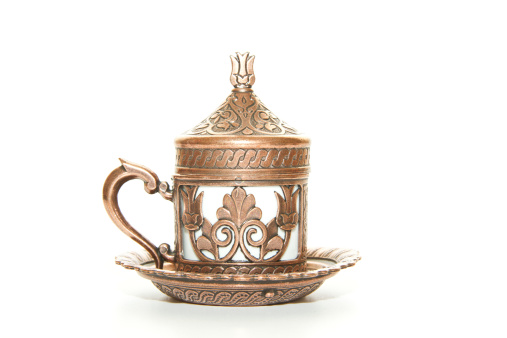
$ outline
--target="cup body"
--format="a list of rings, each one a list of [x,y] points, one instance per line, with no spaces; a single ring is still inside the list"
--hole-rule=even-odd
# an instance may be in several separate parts
[[[252,87],[255,81],[253,69],[254,56],[247,53],[231,56],[232,70],[230,79],[234,88],[224,102],[210,115],[194,127],[175,139],[176,151],[176,166],[173,189],[165,182],[160,182],[156,174],[147,168],[122,160],[122,165],[111,173],[104,184],[103,197],[106,209],[113,222],[125,233],[149,252],[158,268],[164,268],[164,262],[174,263],[178,271],[220,274],[257,274],[297,272],[306,270],[306,238],[310,139],[280,119],[267,108],[254,93]],[[175,212],[175,249],[171,250],[169,245],[165,243],[157,247],[129,224],[119,209],[117,197],[120,186],[132,179],[142,179],[145,183],[145,190],[150,194],[158,192],[167,200],[174,202]],[[200,93],[196,90],[196,100]]]
[[[269,139],[257,138],[255,148],[250,140],[248,149],[241,143],[234,144],[234,140],[225,139],[220,143],[210,141],[197,146],[177,139],[177,155],[173,189],[165,182],[161,182],[156,174],[146,167],[122,160],[122,165],[111,172],[104,183],[103,198],[106,210],[117,227],[148,251],[154,260],[156,268],[164,268],[164,262],[175,263],[177,271],[220,274],[261,274],[306,271],[307,249],[306,245],[309,159],[308,141],[303,138],[286,138],[284,147],[279,148],[269,147]],[[118,193],[122,185],[132,179],[144,180],[145,191],[151,194],[158,192],[166,199],[175,203],[175,245],[173,250],[165,243],[157,247],[127,222],[118,205]]]
[[[286,180],[281,179],[268,181],[246,180],[196,180],[189,176],[175,176],[173,189],[176,223],[175,260],[177,271],[231,274],[284,273],[306,270],[306,236],[307,184],[306,179]]]

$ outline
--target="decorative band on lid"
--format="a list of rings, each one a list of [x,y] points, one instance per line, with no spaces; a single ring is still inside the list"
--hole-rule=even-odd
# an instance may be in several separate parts
[[[309,147],[304,148],[288,148],[266,149],[193,149],[177,148],[176,163],[177,167],[196,168],[223,169],[256,169],[279,168],[309,167]]]

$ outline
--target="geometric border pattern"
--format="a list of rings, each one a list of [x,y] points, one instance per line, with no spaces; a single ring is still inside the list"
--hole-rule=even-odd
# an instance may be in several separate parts
[[[176,148],[176,167],[199,168],[222,169],[234,169],[281,168],[304,167],[309,166],[309,148],[253,149],[196,149]]]
[[[316,290],[322,283],[319,282],[298,288],[293,288],[279,289],[269,288],[262,291],[240,290],[231,291],[229,290],[215,290],[178,287],[171,287],[156,282],[152,282],[160,291],[169,296],[187,302],[201,304],[225,306],[256,306],[265,305],[288,302],[305,296]]]

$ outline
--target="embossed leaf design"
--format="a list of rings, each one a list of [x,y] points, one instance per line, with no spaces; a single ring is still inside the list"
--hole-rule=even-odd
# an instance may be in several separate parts
[[[270,124],[269,122],[265,124],[265,128],[269,130],[270,131],[272,131],[277,127],[271,123]]]
[[[203,223],[202,230],[202,235],[210,239],[212,238],[211,235],[212,228],[212,224],[205,218]]]
[[[229,128],[229,124],[225,122],[220,122],[222,123],[218,123],[215,125],[219,128],[226,130]]]
[[[201,192],[197,197],[192,204],[192,208],[191,209],[192,213],[200,213],[202,208],[203,192]],[[195,196],[195,193],[194,194]]]
[[[216,258],[218,258],[218,251],[217,244],[212,241],[212,234],[211,236],[212,227],[211,223],[205,218],[202,227],[202,236],[200,236],[197,240],[196,244],[198,249],[201,250],[207,250],[211,252],[215,257]]]
[[[220,219],[232,221],[239,229],[243,223],[250,220],[260,220],[262,216],[261,208],[255,207],[255,199],[253,195],[247,195],[245,190],[240,187],[236,187],[229,196],[229,194],[224,196],[223,203],[224,206],[219,208],[217,211],[217,218]]]
[[[278,228],[275,219],[271,219],[267,225],[267,238],[269,239],[277,235],[278,233]]]
[[[263,249],[263,252],[266,253],[273,250],[281,250],[284,244],[282,239],[278,234],[278,228],[275,219],[272,219],[267,225],[267,238],[268,240],[266,245]]]
[[[286,211],[287,207],[285,199],[279,194],[280,193],[275,192],[276,200],[277,198],[278,208],[278,214],[284,214],[288,211]]]
[[[265,248],[264,247],[264,252],[267,253],[270,251],[275,250],[281,250],[284,244],[282,239],[280,236],[276,236],[271,239],[268,242]]]
[[[214,249],[212,244],[210,240],[207,238],[203,236],[202,236],[197,239],[197,248],[200,250],[207,250],[211,252],[212,253],[214,253]]]
[[[268,114],[264,112],[260,112],[259,116],[263,119],[266,120],[270,119],[269,118],[269,115]]]

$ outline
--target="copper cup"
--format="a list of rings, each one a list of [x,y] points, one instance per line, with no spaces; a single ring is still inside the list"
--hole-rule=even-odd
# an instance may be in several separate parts
[[[309,171],[309,140],[280,120],[262,104],[251,88],[255,80],[253,72],[253,56],[238,53],[231,58],[233,67],[231,81],[235,88],[223,104],[203,122],[176,139],[176,169],[173,188],[158,179],[157,175],[146,167],[123,161],[121,166],[113,171],[106,180],[103,193],[105,207],[114,223],[125,233],[147,250],[154,259],[156,267],[162,269],[165,261],[174,263],[178,271],[221,274],[258,274],[306,271],[307,183]],[[131,226],[123,216],[118,205],[117,194],[123,183],[133,179],[142,179],[145,183],[145,190],[151,194],[158,192],[166,199],[174,203],[176,236],[174,251],[165,243],[158,248]]]

